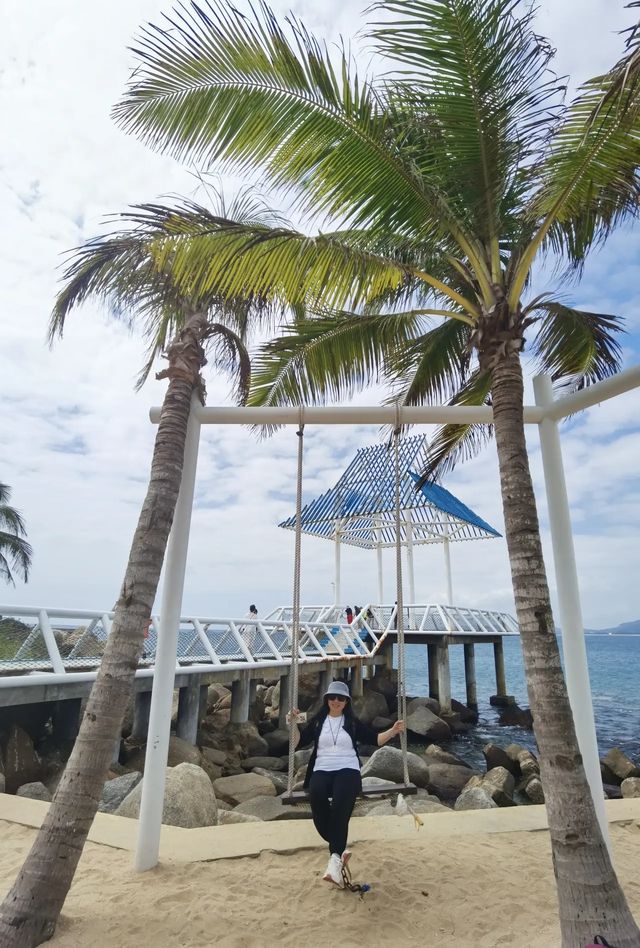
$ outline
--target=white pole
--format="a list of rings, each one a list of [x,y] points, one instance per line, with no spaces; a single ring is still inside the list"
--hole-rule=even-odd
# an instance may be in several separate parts
[[[384,602],[383,563],[382,550],[382,531],[380,527],[377,531],[377,543],[376,547],[377,559],[378,585],[378,604],[382,605]],[[375,520],[378,525],[380,520]]]
[[[573,714],[577,738],[596,813],[605,842],[610,850],[610,840],[605,808],[589,677],[575,556],[560,439],[557,422],[548,416],[539,425],[539,431],[553,553],[568,694]],[[536,376],[533,381],[536,403],[546,411],[554,404],[552,383],[548,376]]]
[[[406,549],[407,567],[409,587],[409,596],[411,607],[415,604],[416,599],[415,594],[414,555],[412,522],[409,521],[405,523],[407,536]],[[411,629],[415,627],[413,609],[410,609],[409,616]]]
[[[341,602],[341,550],[340,527],[340,523],[336,521],[335,532],[335,605],[339,605]]]
[[[447,526],[443,541],[443,549],[444,553],[445,569],[447,592],[447,604],[451,606],[453,603],[453,596],[452,573],[450,551],[450,542]]]
[[[174,683],[177,658],[177,641],[184,583],[200,434],[200,426],[193,398],[189,419],[185,445],[182,478],[167,549],[158,643],[156,655],[138,832],[137,847],[135,857],[135,869],[140,872],[153,868],[158,862]]]

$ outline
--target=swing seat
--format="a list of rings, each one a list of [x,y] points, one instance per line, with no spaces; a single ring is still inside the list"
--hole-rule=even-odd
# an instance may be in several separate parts
[[[412,784],[397,783],[399,784],[389,784],[385,786],[364,787],[357,796],[360,798],[371,798],[398,793],[409,796],[416,794],[418,788]],[[299,790],[286,793],[281,797],[283,804],[294,805],[309,802],[309,794],[307,790]]]

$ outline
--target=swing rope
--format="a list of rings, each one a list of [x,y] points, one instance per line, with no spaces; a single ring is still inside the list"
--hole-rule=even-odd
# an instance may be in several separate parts
[[[304,432],[304,408],[299,406],[299,425],[296,433],[298,438],[296,498],[296,520],[295,531],[292,630],[291,661],[288,692],[289,698],[289,712],[297,708],[299,684],[299,638],[301,559],[301,540],[302,530],[301,526]],[[289,726],[288,779],[288,794],[292,794],[294,779],[294,759],[296,744],[297,727]]]
[[[401,487],[399,442],[401,434],[400,407],[396,401],[396,422],[393,434],[394,458],[396,549],[396,597],[397,601],[396,622],[398,653],[398,718],[406,723],[405,649],[402,568],[401,515]],[[407,745],[407,735],[406,729],[400,733],[404,785],[410,784],[408,768]]]

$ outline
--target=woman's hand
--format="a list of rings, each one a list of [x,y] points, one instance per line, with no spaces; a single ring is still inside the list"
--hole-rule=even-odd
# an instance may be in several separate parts
[[[390,729],[392,737],[404,732],[405,730],[405,722],[402,720],[397,720]]]
[[[294,708],[289,711],[286,716],[286,722],[288,726],[298,725],[298,720],[300,713],[299,708]]]

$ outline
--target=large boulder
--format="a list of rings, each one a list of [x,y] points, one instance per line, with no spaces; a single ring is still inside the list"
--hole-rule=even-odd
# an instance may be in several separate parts
[[[452,764],[457,766],[466,767],[469,771],[473,768],[461,758],[456,755],[444,750],[436,744],[429,744],[425,751],[425,757],[428,764],[435,763]]]
[[[386,698],[382,693],[374,690],[365,690],[362,696],[353,699],[353,709],[356,716],[364,723],[370,725],[378,717],[388,717],[389,710]]]
[[[464,789],[457,799],[454,805],[454,810],[458,811],[465,810],[485,809],[496,808],[498,806],[487,789],[482,786],[471,786]]]
[[[530,709],[523,709],[514,703],[499,708],[499,725],[504,726],[515,726],[530,730],[533,730],[533,717]]]
[[[220,778],[214,782],[213,787],[216,795],[232,805],[236,806],[256,796],[276,796],[276,790],[273,782],[267,777],[253,773],[245,773],[239,775]]]
[[[377,667],[374,679],[364,681],[364,691],[376,691],[385,697],[390,713],[397,710],[397,702],[398,686],[397,669],[385,667]]]
[[[218,821],[217,801],[211,782],[203,769],[193,764],[183,763],[173,768],[168,768],[166,774],[165,792],[162,819],[163,824],[189,828],[217,825]],[[138,818],[143,784],[139,783],[128,795],[115,812],[119,816]]]
[[[640,777],[640,770],[619,748],[614,748],[605,755],[603,761],[604,765],[616,776],[618,784],[630,777]]]
[[[279,728],[273,731],[263,734],[263,739],[266,745],[265,756],[275,756],[283,754],[287,751],[289,743],[289,734],[287,729]]]
[[[233,746],[238,748],[243,756],[270,756],[272,752],[267,741],[260,734],[257,727],[253,722],[248,721],[244,723],[230,723],[225,727],[224,734],[227,739]]]
[[[222,707],[229,708],[231,700],[231,691],[222,684],[214,682],[208,686],[207,703],[207,710],[212,711],[215,709],[221,709]]]
[[[42,765],[29,734],[14,723],[9,729],[4,758],[5,789],[7,793],[15,793],[19,787],[25,784],[37,781],[41,777]]]
[[[407,713],[406,724],[407,730],[424,738],[432,742],[442,740],[447,740],[451,738],[451,730],[448,724],[436,715],[428,708],[424,706],[418,706],[411,714]]]
[[[283,803],[281,797],[270,796],[256,796],[238,805],[233,812],[255,816],[264,821],[271,821],[289,819],[309,819],[309,808],[288,805]]]
[[[472,772],[469,768],[445,763],[429,763],[428,768],[430,789],[439,799],[452,801],[457,799],[463,789],[468,783]]]
[[[510,772],[516,779],[520,774],[520,767],[517,759],[512,759],[504,748],[498,745],[491,743],[487,743],[483,748],[483,754],[485,759],[487,771],[499,766],[504,768]]]
[[[132,790],[137,786],[141,779],[141,772],[135,771],[114,778],[105,782],[98,808],[100,812],[114,813]]]
[[[436,716],[440,716],[440,704],[436,699],[424,696],[412,698],[407,702],[407,716],[412,715],[418,708],[427,708]]]
[[[539,777],[540,771],[539,763],[536,757],[529,751],[523,748],[518,754],[517,761],[520,771],[523,780],[528,780],[534,777]]]
[[[543,787],[540,778],[534,775],[527,779],[520,787],[522,790],[532,803],[537,804],[544,804],[545,800]]]
[[[426,814],[440,812],[451,812],[450,808],[446,807],[435,798],[431,800],[420,799],[416,800],[412,797],[407,800],[408,807],[410,808],[409,813],[422,814]],[[371,806],[366,815],[377,817],[407,815],[398,812],[395,805],[389,799]]]
[[[464,723],[473,725],[478,722],[478,711],[452,698],[451,701],[451,709],[460,716],[460,720]]]
[[[514,806],[513,795],[515,787],[515,781],[513,775],[506,768],[498,766],[493,768],[486,773],[482,779],[482,787],[488,791],[498,806]]]
[[[257,816],[238,812],[235,810],[219,810],[219,825],[224,825],[261,822],[261,818]]]
[[[267,777],[274,785],[277,794],[280,794],[286,791],[288,787],[288,776],[286,773],[255,767],[252,772],[264,777]]]
[[[52,795],[46,786],[40,782],[33,782],[22,785],[16,792],[16,796],[32,799],[48,802],[52,801]]]
[[[281,757],[268,757],[259,756],[255,757],[249,757],[242,761],[241,765],[244,770],[249,771],[255,768],[261,768],[266,770],[283,771],[287,768],[287,764]]]
[[[362,777],[377,776],[394,783],[400,783],[404,781],[403,771],[402,752],[398,749],[388,746],[384,746],[376,751],[362,768]],[[407,756],[410,781],[419,787],[429,788],[429,768],[423,758],[413,753],[408,753]]]
[[[223,767],[227,761],[227,751],[207,746],[203,746],[201,749],[202,756],[216,766]]]
[[[622,798],[640,798],[640,778],[636,777],[629,777],[622,781],[621,788]]]
[[[176,736],[171,736],[169,740],[168,757],[167,766],[171,768],[177,767],[180,763],[187,763],[200,766],[201,758],[201,754],[200,749],[187,741]]]

